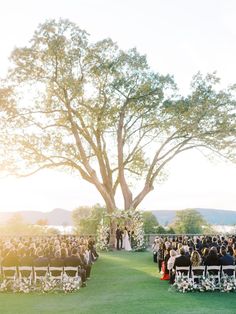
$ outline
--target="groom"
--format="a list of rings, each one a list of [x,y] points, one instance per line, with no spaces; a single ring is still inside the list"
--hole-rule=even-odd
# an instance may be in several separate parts
[[[120,225],[117,225],[116,234],[116,246],[117,250],[120,250],[122,248],[123,242],[122,233],[123,233],[119,226]]]

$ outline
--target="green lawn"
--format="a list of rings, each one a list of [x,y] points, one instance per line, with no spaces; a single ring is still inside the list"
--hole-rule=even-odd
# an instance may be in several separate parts
[[[159,275],[156,270],[156,266],[152,261],[151,253],[112,252],[101,254],[99,259],[92,269],[92,275],[87,287],[79,290],[79,292],[70,294],[32,294],[28,295],[4,293],[0,293],[0,314],[10,313],[15,314],[20,313],[24,314],[57,313],[110,314],[116,313],[123,314],[129,313],[140,314],[149,313],[153,314],[157,313],[182,313],[197,313],[201,314],[208,313],[236,313],[236,293],[230,293],[211,292],[207,293],[189,293],[183,294],[168,291],[169,284],[160,280]]]

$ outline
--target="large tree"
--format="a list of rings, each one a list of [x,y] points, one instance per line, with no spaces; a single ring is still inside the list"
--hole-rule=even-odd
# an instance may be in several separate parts
[[[14,166],[12,170],[20,175],[29,175],[46,168],[62,168],[79,173],[82,178],[95,186],[103,198],[109,213],[113,212],[116,207],[117,188],[121,189],[125,209],[136,208],[154,187],[155,180],[159,178],[165,166],[177,155],[191,149],[197,148],[208,149],[232,159],[235,142],[235,109],[234,86],[221,92],[214,87],[218,80],[214,75],[208,75],[204,78],[199,73],[193,79],[191,93],[185,97],[179,96],[172,78],[155,73],[150,69],[145,56],[139,54],[136,49],[121,51],[109,38],[92,44],[88,42],[88,34],[67,20],[55,21],[51,20],[39,26],[27,47],[16,48],[11,55],[11,67],[8,77],[8,83],[14,91],[14,101],[18,111],[4,122],[4,130],[1,137],[1,144],[5,151],[3,159],[12,161],[8,164],[8,170]],[[140,190],[131,186],[135,179],[139,181]],[[7,102],[14,102],[8,96]]]
[[[187,209],[183,210],[177,211],[176,215],[175,220],[172,225],[176,233],[185,234],[202,234],[205,229],[208,225],[208,224],[202,216],[197,210],[191,209]]]

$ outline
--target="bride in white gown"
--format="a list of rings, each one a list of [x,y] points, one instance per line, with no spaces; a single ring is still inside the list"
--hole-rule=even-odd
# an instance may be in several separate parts
[[[124,232],[124,236],[123,240],[124,244],[124,250],[129,251],[133,250],[132,249],[130,243],[128,231],[126,227],[125,226]]]

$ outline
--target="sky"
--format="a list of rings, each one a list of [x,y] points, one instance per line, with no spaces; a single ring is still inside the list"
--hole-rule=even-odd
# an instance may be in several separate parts
[[[137,47],[138,51],[146,55],[152,69],[162,74],[169,74],[173,75],[182,94],[188,93],[191,77],[199,71],[204,73],[216,71],[221,80],[221,87],[236,83],[236,39],[236,1],[232,0],[100,0],[43,0],[39,1],[25,0],[9,0],[1,2],[0,21],[0,36],[1,40],[0,55],[0,78],[5,76],[9,63],[8,58],[15,47],[21,47],[27,45],[38,25],[48,19],[66,18],[77,24],[89,33],[92,41],[96,41],[109,37],[123,49]],[[167,168],[168,178],[164,183],[157,185],[139,207],[144,210],[165,209],[204,208],[212,208],[236,210],[236,166],[228,162],[218,160],[210,161],[197,151],[193,151],[177,157]],[[82,181],[78,176],[66,174],[56,171],[44,171],[31,177],[22,179],[10,177],[0,179],[0,211],[38,210],[49,211],[58,207],[70,210],[83,205],[91,205],[104,202],[92,186]],[[119,199],[118,206],[122,208],[123,203]]]

